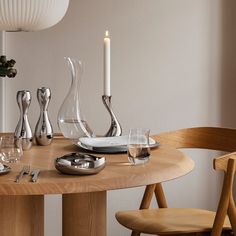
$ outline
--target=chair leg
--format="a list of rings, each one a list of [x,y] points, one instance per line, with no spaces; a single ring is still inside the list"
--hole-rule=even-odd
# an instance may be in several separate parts
[[[153,185],[148,185],[146,186],[144,194],[141,202],[139,210],[140,209],[148,209],[150,205],[153,195],[154,192],[156,187],[156,184],[151,184]]]
[[[148,185],[146,186],[144,194],[141,202],[139,210],[140,209],[148,209],[150,205],[153,195],[154,192],[156,187],[156,184],[151,184],[153,185]],[[132,230],[131,236],[140,236],[141,233],[133,231]]]
[[[140,236],[141,233],[139,232],[132,231],[131,236]]]
[[[155,194],[158,206],[160,207],[158,208],[165,208],[169,207],[167,205],[167,203],[164,193],[161,183],[157,183],[155,189]]]
[[[141,204],[139,209],[148,209],[150,205],[153,195],[154,191],[155,193],[155,195],[159,208],[167,208],[167,202],[164,193],[161,183],[156,183],[158,184],[154,184],[146,186],[144,194],[142,199]],[[131,236],[140,236],[141,233],[139,232],[132,231]]]

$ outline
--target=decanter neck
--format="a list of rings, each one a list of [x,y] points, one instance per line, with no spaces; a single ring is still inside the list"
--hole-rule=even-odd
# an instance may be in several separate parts
[[[69,68],[71,72],[72,82],[71,86],[75,87],[79,86],[80,83],[80,79],[82,75],[83,69],[82,62],[80,60],[74,59],[68,57],[64,58],[67,60]]]

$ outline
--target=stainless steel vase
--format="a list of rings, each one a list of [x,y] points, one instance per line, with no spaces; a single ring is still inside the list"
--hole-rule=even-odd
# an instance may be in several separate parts
[[[53,129],[48,116],[48,107],[51,97],[51,92],[49,88],[43,87],[42,88],[38,88],[37,93],[37,97],[40,107],[40,115],[38,121],[36,125],[35,132],[35,139],[37,144],[42,145],[48,145],[52,142],[53,136]]]
[[[22,90],[17,92],[17,98],[16,96],[17,101],[20,111],[20,118],[18,122],[17,126],[15,130],[15,136],[16,138],[21,140],[23,150],[27,150],[31,148],[33,139],[31,128],[28,119],[28,114],[27,116],[28,111],[31,101],[31,96],[30,92],[26,90]]]

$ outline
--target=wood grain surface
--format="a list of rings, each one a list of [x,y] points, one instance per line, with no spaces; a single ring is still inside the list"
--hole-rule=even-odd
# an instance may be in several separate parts
[[[66,236],[88,236],[86,235],[93,236],[106,236],[106,192],[104,191],[102,192],[91,193],[69,194],[63,194],[63,235]]]
[[[151,151],[151,157],[149,162],[144,165],[133,166],[128,163],[127,154],[121,154],[105,155],[106,159],[106,167],[99,173],[95,175],[84,176],[72,175],[65,175],[56,170],[54,166],[55,158],[62,156],[71,152],[83,151],[58,134],[54,139],[51,145],[47,146],[33,146],[30,150],[25,151],[20,163],[10,165],[12,169],[10,173],[0,176],[0,205],[1,209],[0,228],[4,228],[5,230],[2,236],[43,236],[44,232],[44,214],[43,195],[48,194],[63,194],[63,236],[106,236],[106,190],[126,188],[157,183],[173,179],[186,174],[192,170],[194,166],[194,162],[178,150],[162,146]],[[23,177],[20,183],[15,183],[15,178],[23,166],[28,164],[34,169],[42,170],[36,183],[31,182],[31,176],[29,175]],[[5,214],[9,217],[4,218]],[[34,227],[37,222],[37,228]]]
[[[43,194],[38,196],[0,196],[0,210],[1,208],[0,220],[1,236],[44,236],[44,198]]]
[[[51,145],[47,146],[34,146],[29,150],[24,152],[21,162],[16,164],[11,164],[12,171],[5,175],[0,175],[0,195],[33,195],[56,194],[94,192],[133,187],[162,182],[173,179],[186,174],[192,170],[194,166],[193,161],[186,156],[180,151],[160,146],[160,147],[151,151],[151,157],[149,162],[144,165],[133,166],[128,163],[127,154],[99,155],[106,157],[106,168],[97,174],[88,176],[68,175],[62,174],[55,169],[54,164],[54,159],[68,153],[82,151],[78,147],[72,144],[69,140],[65,139],[61,136],[56,136]],[[20,183],[15,183],[14,181],[16,176],[24,164],[30,164],[31,169],[39,168],[41,172],[37,183],[30,182],[31,178],[29,175],[23,177]]]

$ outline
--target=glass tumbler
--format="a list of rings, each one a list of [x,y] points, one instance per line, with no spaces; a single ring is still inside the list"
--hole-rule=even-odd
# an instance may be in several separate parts
[[[22,148],[22,144],[20,139],[16,139],[13,135],[7,135],[5,136],[1,136],[0,139],[0,144],[1,160],[5,162],[12,163],[19,161],[20,161],[21,158],[23,154]]]
[[[128,140],[128,158],[129,162],[135,165],[142,164],[143,164],[149,161],[150,153],[149,139],[150,129],[136,128],[134,129],[130,129]]]

